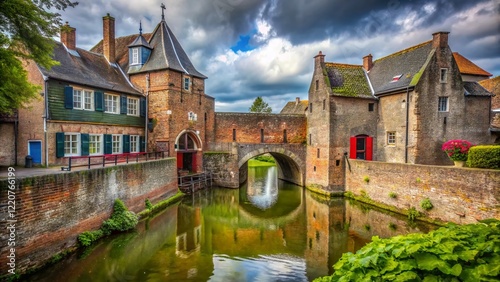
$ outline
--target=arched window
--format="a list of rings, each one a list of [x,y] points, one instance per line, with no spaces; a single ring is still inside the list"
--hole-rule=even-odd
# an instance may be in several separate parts
[[[177,147],[178,150],[197,150],[198,146],[197,147],[197,143],[193,136],[192,137],[190,133],[184,133],[179,137]]]

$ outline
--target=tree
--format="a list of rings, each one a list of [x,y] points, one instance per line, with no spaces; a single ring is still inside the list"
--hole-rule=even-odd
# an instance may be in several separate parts
[[[68,0],[1,0],[0,5],[0,113],[10,113],[14,110],[21,107],[37,96],[40,87],[29,83],[26,70],[23,68],[23,64],[32,61],[47,69],[59,63],[52,58],[54,44],[52,37],[57,35],[61,22],[61,14],[50,11],[49,9],[64,10],[68,7],[74,7],[79,3]]]
[[[272,108],[259,96],[254,101],[252,105],[249,109],[250,112],[259,113],[270,113],[272,112]]]

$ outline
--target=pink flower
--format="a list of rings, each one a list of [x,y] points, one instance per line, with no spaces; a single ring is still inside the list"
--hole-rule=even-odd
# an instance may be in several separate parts
[[[469,149],[472,145],[471,143],[465,140],[449,140],[442,145],[442,149],[448,156],[451,160],[456,161],[465,161],[467,160],[467,156]]]

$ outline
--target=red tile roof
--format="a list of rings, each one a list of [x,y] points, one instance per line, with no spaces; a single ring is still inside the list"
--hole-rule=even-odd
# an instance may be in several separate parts
[[[465,74],[483,76],[492,76],[492,74],[486,71],[475,64],[457,52],[454,52],[453,55],[461,74]]]

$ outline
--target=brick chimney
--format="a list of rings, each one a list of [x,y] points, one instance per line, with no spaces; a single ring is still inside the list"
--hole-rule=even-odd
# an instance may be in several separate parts
[[[69,25],[67,21],[61,28],[60,35],[61,42],[69,49],[71,50],[75,50],[76,48],[76,29],[70,26]]]
[[[318,67],[318,66],[321,67],[324,63],[324,59],[325,55],[322,54],[322,51],[319,51],[318,55],[317,55],[314,57],[315,61],[315,66]]]
[[[449,32],[445,32],[441,31],[442,32],[438,32],[431,34],[433,35],[432,46],[434,48],[444,48],[448,46],[448,36]]]
[[[296,104],[297,106],[300,102],[300,97],[296,97]]]
[[[115,20],[113,17],[112,18],[108,12],[107,15],[103,17],[103,53],[107,60],[111,63],[115,63]]]
[[[367,54],[369,55],[363,57],[363,67],[367,72],[370,71],[373,66],[372,56],[371,54]]]

